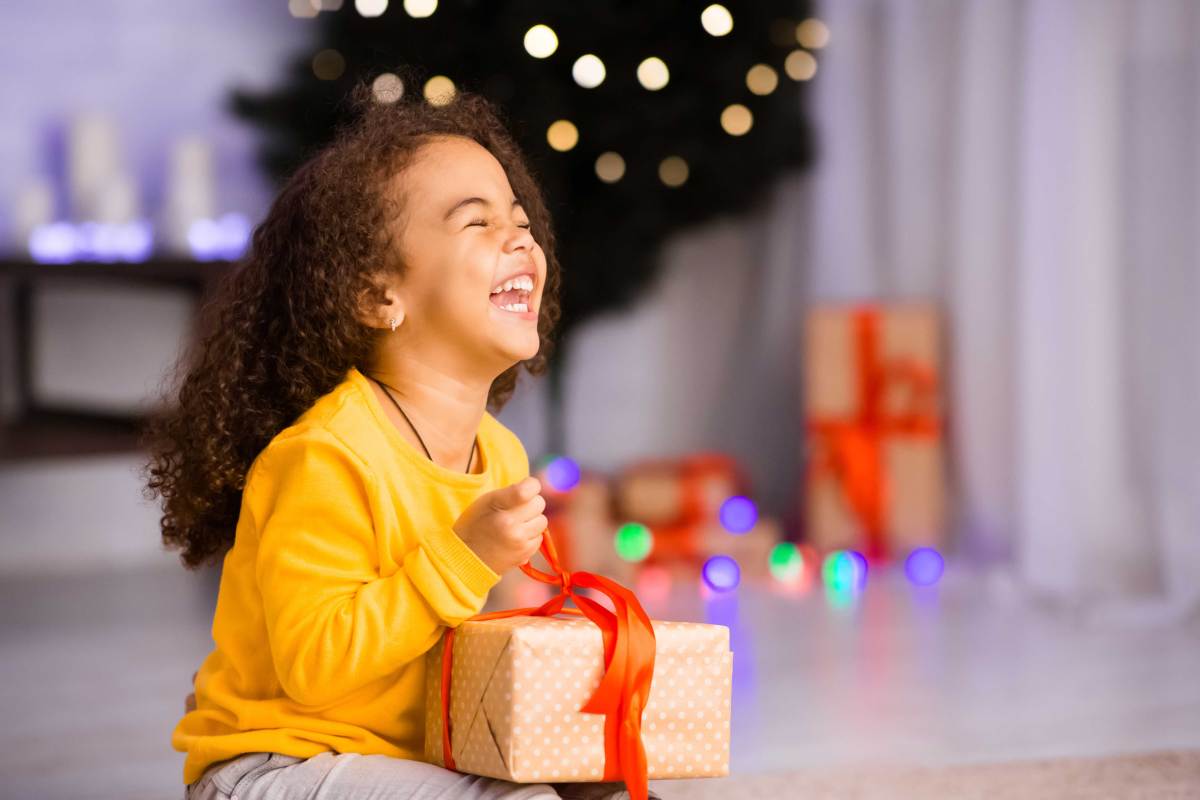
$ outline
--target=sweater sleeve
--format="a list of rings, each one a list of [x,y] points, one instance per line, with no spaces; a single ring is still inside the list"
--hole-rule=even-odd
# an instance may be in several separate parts
[[[489,589],[500,579],[450,529],[422,532],[421,544],[406,555],[400,571],[381,578],[372,506],[377,496],[374,477],[365,464],[334,435],[320,428],[274,441],[264,454],[265,497],[261,497],[260,532],[256,571],[272,658],[282,689],[297,702],[310,705],[328,704],[381,678],[422,655],[437,642],[444,625],[455,625],[482,610]]]

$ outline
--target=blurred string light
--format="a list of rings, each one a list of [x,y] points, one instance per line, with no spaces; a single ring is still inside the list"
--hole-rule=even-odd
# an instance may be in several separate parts
[[[866,576],[866,563],[865,558],[856,552],[842,550],[829,553],[824,560],[822,573],[824,582],[827,588],[835,592],[856,592],[865,588]]]
[[[406,12],[413,18],[426,18],[432,15],[436,11],[438,4],[437,0],[404,0],[403,6]]]
[[[804,574],[805,566],[803,555],[797,546],[791,542],[780,542],[772,548],[769,558],[769,571],[775,579],[783,583],[794,583],[799,581]]]
[[[547,134],[547,140],[551,147],[560,152],[565,152],[574,148],[579,140],[579,133],[577,127],[571,122],[567,120],[557,120],[548,127]]]
[[[776,89],[778,82],[778,75],[775,69],[765,64],[756,64],[749,69],[746,76],[746,86],[753,94],[761,96],[768,95]]]
[[[705,31],[711,35],[717,37],[724,36],[731,32],[733,25],[733,19],[727,8],[719,4],[711,4],[701,12],[701,24]]]
[[[555,52],[558,46],[557,34],[548,26],[541,23],[530,28],[524,36],[524,45],[527,52],[537,58],[546,58]]]
[[[312,18],[318,15],[318,5],[311,0],[289,0],[288,8],[292,17],[299,18]]]
[[[704,564],[702,570],[702,577],[705,584],[714,591],[721,592],[731,591],[740,584],[740,569],[736,561],[732,557],[725,555],[716,555],[709,558]]]
[[[637,66],[637,78],[643,87],[652,91],[660,90],[669,83],[669,71],[666,64],[659,57],[648,57]]]
[[[821,20],[814,18],[808,18],[797,25],[795,33],[797,42],[807,49],[819,49],[824,47],[828,44],[830,37],[829,29]]]
[[[814,56],[806,51],[797,49],[793,51],[786,57],[784,67],[786,74],[792,79],[798,81],[807,81],[814,77],[817,71],[818,64]]]
[[[201,260],[236,260],[244,254],[250,240],[251,228],[249,221],[243,214],[229,213],[216,220],[202,219],[193,222],[189,227],[187,238],[190,250],[194,258]]]
[[[662,602],[669,597],[673,579],[667,569],[661,566],[653,565],[646,565],[640,569],[636,578],[636,595],[644,602]]]
[[[575,461],[565,456],[557,456],[548,462],[545,468],[545,477],[550,486],[560,492],[565,492],[575,487],[580,481],[580,468]]]
[[[653,547],[653,538],[649,529],[641,523],[631,522],[623,525],[618,529],[614,538],[614,546],[619,557],[626,561],[637,562],[644,560],[649,554]]]
[[[453,101],[456,91],[455,83],[445,75],[436,75],[427,80],[424,86],[423,95],[430,104],[436,106],[446,105]]]
[[[368,18],[379,17],[387,10],[388,4],[388,0],[355,0],[355,10],[362,16]]]
[[[722,526],[731,533],[742,534],[752,529],[756,525],[758,514],[754,502],[747,497],[736,495],[725,500],[720,507],[718,515]]]
[[[323,80],[335,80],[343,74],[346,66],[345,59],[337,49],[325,49],[315,55],[312,62],[312,69],[317,78]]]
[[[944,573],[944,559],[936,549],[927,547],[916,549],[910,553],[905,562],[905,571],[908,578],[913,584],[920,586],[930,586],[937,583]]]
[[[389,104],[397,102],[403,95],[404,87],[402,79],[393,73],[383,73],[375,78],[372,84],[372,90],[375,101],[382,104]]]
[[[572,76],[576,83],[584,88],[594,88],[600,85],[606,77],[606,69],[602,61],[593,54],[585,54],[576,60],[572,68]]]
[[[623,177],[626,167],[624,159],[617,152],[607,151],[598,157],[595,164],[595,170],[598,177],[606,183],[615,183]]]
[[[749,109],[741,104],[732,104],[723,110],[720,119],[722,128],[729,134],[735,136],[741,136],[748,132],[753,124],[753,116]]]
[[[28,244],[31,257],[39,263],[65,263],[73,261],[140,262],[149,259],[153,246],[153,229],[149,222],[141,219],[126,223],[110,223],[88,222],[77,224],[58,222],[35,226],[30,233]]]
[[[315,7],[318,12],[335,12],[340,10],[343,5],[343,0],[310,0],[310,3]]]
[[[673,188],[683,185],[689,177],[689,169],[687,163],[683,158],[676,156],[669,156],[660,162],[658,171],[660,180],[666,185]]]

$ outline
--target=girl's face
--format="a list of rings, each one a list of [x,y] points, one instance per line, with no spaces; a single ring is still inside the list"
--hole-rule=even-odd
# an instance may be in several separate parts
[[[530,233],[530,220],[514,196],[503,167],[489,151],[471,139],[446,136],[424,146],[413,163],[397,179],[397,188],[404,194],[404,213],[397,223],[407,272],[396,288],[405,315],[398,335],[406,330],[407,341],[446,366],[476,373],[482,367],[497,375],[517,362],[532,358],[539,351],[538,314],[546,272],[545,255]],[[518,285],[495,295],[492,290],[513,279]]]

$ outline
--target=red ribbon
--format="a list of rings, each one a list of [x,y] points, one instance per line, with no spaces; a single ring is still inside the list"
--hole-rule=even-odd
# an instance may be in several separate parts
[[[810,463],[809,484],[823,472],[832,473],[838,481],[847,504],[860,520],[866,535],[866,555],[873,558],[886,555],[885,533],[889,500],[882,448],[886,436],[903,435],[936,437],[940,435],[940,422],[932,407],[936,400],[937,376],[933,368],[909,361],[884,361],[879,354],[879,308],[863,307],[852,311],[855,339],[858,397],[854,411],[846,418],[817,418],[809,420],[807,428],[815,441],[823,445],[823,455]],[[899,415],[889,415],[884,407],[887,395],[897,385],[908,387],[911,409]]]
[[[649,697],[655,657],[656,643],[651,621],[634,594],[625,587],[605,577],[584,571],[570,572],[561,567],[549,530],[543,533],[540,551],[554,573],[546,573],[526,563],[519,568],[537,581],[560,586],[560,593],[539,607],[511,609],[480,614],[469,618],[477,621],[525,615],[548,616],[561,613],[586,616],[602,630],[604,645],[604,673],[597,689],[580,711],[605,715],[605,781],[624,781],[633,800],[648,800],[647,763],[641,736],[641,719]],[[444,639],[441,692],[443,763],[449,769],[455,769],[450,734],[450,697],[452,654],[455,628],[447,628]],[[612,600],[614,611],[581,594],[583,588],[593,589],[606,595]],[[579,608],[563,608],[567,598],[572,599]]]

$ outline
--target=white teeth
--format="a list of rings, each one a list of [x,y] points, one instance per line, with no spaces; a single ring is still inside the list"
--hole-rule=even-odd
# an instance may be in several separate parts
[[[528,311],[527,305],[523,303],[517,303],[515,304],[510,304],[502,306],[503,310],[514,312],[523,313]]]
[[[491,292],[492,295],[504,291],[508,291],[514,288],[521,289],[525,291],[533,291],[533,280],[528,276],[520,276],[514,279],[510,279],[494,288]]]

